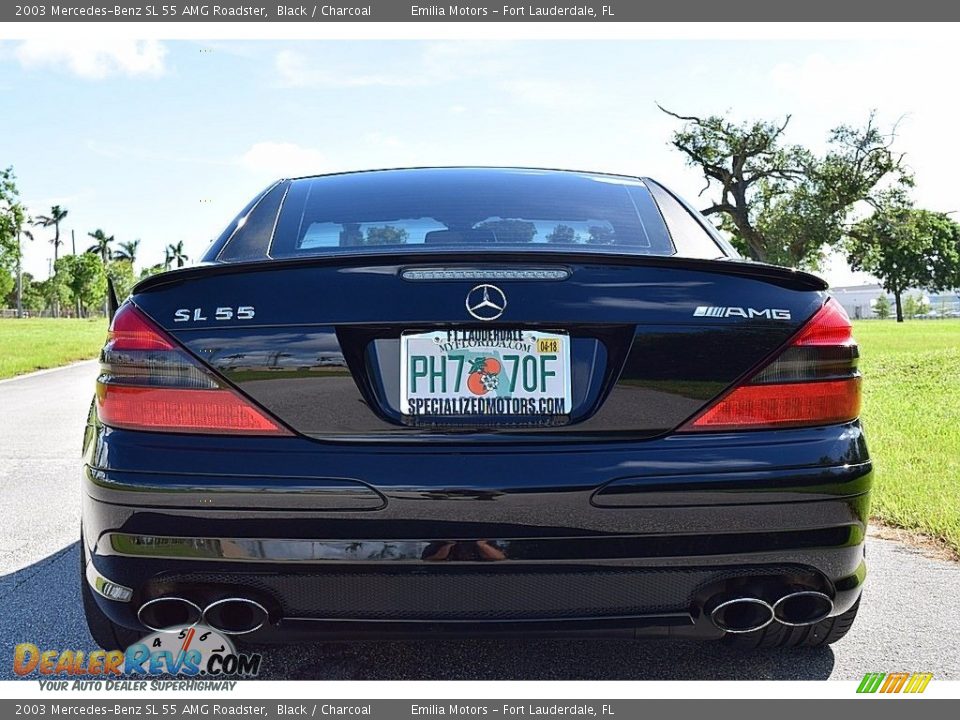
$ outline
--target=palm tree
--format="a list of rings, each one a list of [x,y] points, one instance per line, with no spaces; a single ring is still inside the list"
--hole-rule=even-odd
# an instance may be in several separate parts
[[[127,260],[133,265],[135,264],[138,248],[140,241],[139,239],[130,241],[118,243],[120,249],[113,252],[113,258],[116,260]]]
[[[177,268],[183,267],[189,259],[184,250],[183,241],[181,240],[176,245],[172,244],[168,245],[165,251],[165,268],[169,270],[175,262]]]
[[[68,214],[67,210],[58,205],[51,206],[50,215],[41,215],[36,218],[35,225],[43,227],[49,227],[53,225],[55,232],[54,238],[50,241],[54,246],[54,266],[58,257],[58,250],[62,242],[60,239],[60,224]]]
[[[51,242],[54,246],[54,255],[52,267],[55,270],[59,246],[63,243],[60,239],[60,224],[68,214],[67,210],[58,205],[51,206],[50,215],[41,215],[36,218],[34,224],[41,227],[47,227],[54,226],[55,234]],[[55,296],[53,304],[53,313],[55,317],[59,317],[59,301]]]
[[[17,239],[18,243],[17,256],[17,265],[16,269],[17,275],[17,288],[16,303],[17,317],[22,319],[23,315],[22,301],[23,283],[22,256],[22,238],[24,237],[28,240],[32,241],[34,237],[31,231],[19,226],[17,229]]]
[[[95,243],[88,248],[86,252],[92,254],[99,254],[105,266],[106,266],[111,256],[111,251],[110,246],[115,240],[114,236],[107,236],[102,229],[98,229],[88,234],[88,236],[94,239]]]

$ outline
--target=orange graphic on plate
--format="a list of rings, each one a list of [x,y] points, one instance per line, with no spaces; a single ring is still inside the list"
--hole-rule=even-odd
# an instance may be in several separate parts
[[[478,396],[482,396],[498,387],[498,376],[501,370],[501,363],[495,358],[481,357],[473,360],[468,374],[467,387],[470,392]]]

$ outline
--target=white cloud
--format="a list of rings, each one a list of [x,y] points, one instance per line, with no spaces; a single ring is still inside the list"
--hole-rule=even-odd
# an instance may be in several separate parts
[[[280,84],[286,87],[354,88],[365,87],[419,87],[451,82],[459,82],[468,77],[499,77],[510,72],[517,72],[516,56],[507,44],[492,42],[435,42],[425,44],[419,54],[407,59],[402,58],[391,64],[388,72],[363,70],[356,62],[339,61],[321,66],[321,61],[295,50],[282,50],[275,55],[274,64]]]
[[[504,41],[447,41],[429,43],[425,45],[418,61],[421,74],[433,82],[460,81],[466,77],[499,77],[513,73],[521,72],[520,64],[526,64],[518,51],[521,46]]]
[[[385,72],[380,70],[381,62],[372,69],[364,67],[362,58],[325,61],[296,50],[281,50],[274,56],[274,67],[279,84],[283,87],[337,89],[381,87],[406,88],[423,88],[444,85],[459,87],[469,78],[485,84],[490,91],[501,93],[505,102],[516,102],[542,109],[569,109],[572,104],[599,103],[603,99],[591,86],[568,77],[557,79],[549,76],[553,69],[537,68],[536,58],[515,42],[424,42],[419,52],[408,56],[398,56]],[[467,111],[466,105],[456,102],[446,109],[450,114],[461,115]],[[490,107],[483,110],[490,114]]]
[[[583,95],[572,83],[554,80],[542,79],[515,79],[504,81],[498,85],[511,95],[513,99],[537,106],[548,108],[559,108],[579,106],[583,101]]]
[[[423,78],[407,74],[354,73],[346,72],[341,68],[320,68],[311,63],[303,54],[289,50],[284,50],[277,53],[274,63],[281,85],[287,87],[316,87],[339,88],[384,86],[401,87],[420,85],[424,83]]]
[[[885,55],[872,54],[865,56],[855,54],[831,56],[821,52],[811,54],[797,61],[781,63],[771,68],[770,77],[774,85],[820,107],[881,102],[895,97],[907,105],[926,98],[926,92],[940,84],[936,79],[926,76],[926,72],[949,61],[943,46],[933,45],[911,53],[910,62],[905,62],[902,54],[892,53]],[[924,76],[918,76],[918,70],[924,70]]]
[[[89,139],[83,144],[89,151],[99,156],[113,160],[162,163],[181,163],[211,165],[228,165],[233,163],[229,160],[205,156],[194,153],[187,154],[173,153],[148,145],[134,146]]]
[[[405,148],[405,144],[395,135],[378,131],[368,133],[363,137],[367,144],[381,149],[386,147],[393,150]]]
[[[329,171],[330,163],[325,154],[318,149],[305,147],[293,143],[265,141],[253,144],[239,159],[239,163],[244,167],[255,172],[267,175],[272,178],[292,177],[315,174]]]
[[[37,68],[44,67],[63,68],[84,79],[101,79],[114,75],[139,76],[160,76],[166,71],[165,62],[167,51],[164,45],[156,40],[100,39],[75,39],[68,42],[58,39],[30,39],[21,43],[15,50],[16,57],[24,68]]]

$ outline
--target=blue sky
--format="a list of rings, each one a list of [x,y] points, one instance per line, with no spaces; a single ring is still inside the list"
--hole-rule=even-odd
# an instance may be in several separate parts
[[[253,193],[280,176],[351,169],[413,165],[496,164],[559,167],[653,175],[695,201],[703,181],[666,142],[676,123],[656,110],[655,102],[694,115],[727,111],[740,118],[779,117],[791,112],[790,140],[820,148],[831,126],[862,123],[872,107],[886,124],[901,119],[898,146],[917,175],[916,200],[927,208],[957,210],[956,150],[951,143],[957,98],[940,81],[955,70],[955,54],[948,44],[880,41],[611,41],[477,42],[455,41],[168,42],[74,38],[0,42],[0,165],[14,165],[24,200],[35,215],[57,202],[70,210],[63,229],[76,232],[78,250],[90,244],[86,233],[100,227],[120,240],[141,238],[140,264],[161,262],[165,244],[182,240],[194,259]],[[26,250],[26,269],[43,278],[52,249],[47,230],[39,229]],[[835,285],[857,280],[837,261],[826,272]]]

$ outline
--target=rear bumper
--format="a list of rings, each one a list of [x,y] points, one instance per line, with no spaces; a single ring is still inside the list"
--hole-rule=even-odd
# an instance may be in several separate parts
[[[831,596],[836,615],[854,604],[864,579],[863,547],[872,471],[859,423],[791,431],[672,437],[640,443],[555,447],[430,449],[325,445],[301,439],[206,438],[113,431],[91,426],[83,475],[85,552],[93,575],[132,589],[130,602],[96,599],[115,623],[139,628],[135,610],[147,599],[177,593],[201,605],[229,595],[251,596],[269,609],[271,625],[251,636],[262,640],[313,637],[583,632],[598,634],[720,636],[704,616],[704,606],[719,593],[790,585],[815,588]]]

